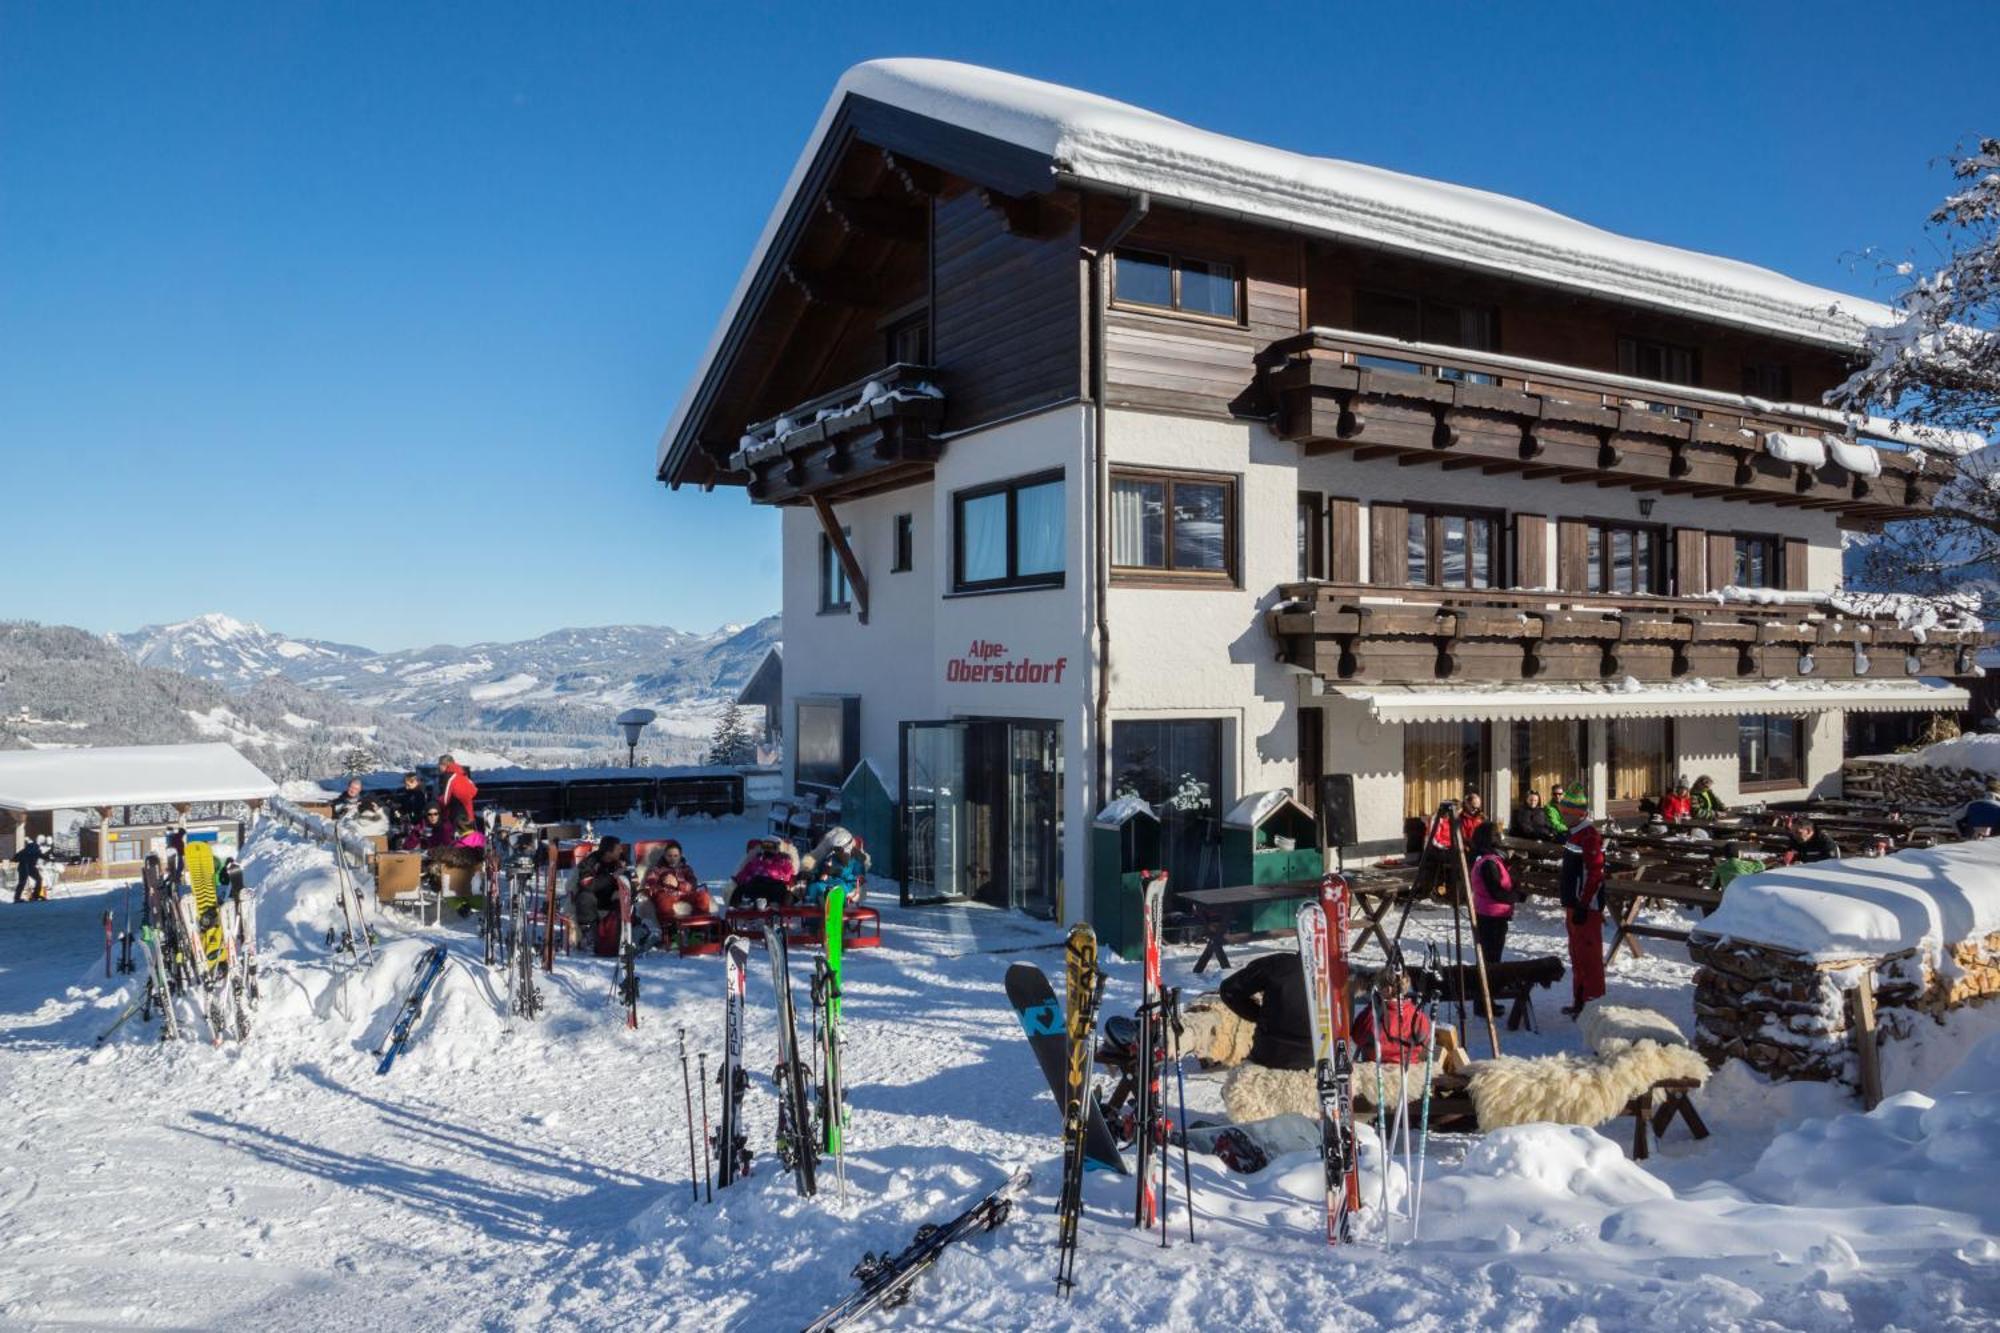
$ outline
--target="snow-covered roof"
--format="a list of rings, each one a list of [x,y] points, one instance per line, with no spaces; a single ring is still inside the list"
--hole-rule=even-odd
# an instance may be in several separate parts
[[[1098,812],[1093,821],[1094,826],[1104,828],[1118,828],[1133,818],[1142,815],[1157,820],[1157,816],[1151,805],[1135,794],[1129,793],[1116,797]]]
[[[1250,793],[1241,798],[1225,815],[1222,822],[1225,827],[1252,829],[1260,825],[1281,806],[1291,803],[1303,813],[1308,813],[1294,800],[1290,789],[1281,788],[1266,791]]]
[[[1384,722],[1703,716],[1813,713],[1823,711],[1914,711],[1963,709],[1970,700],[1965,689],[1913,681],[1779,679],[1750,684],[1717,685],[1700,678],[1665,684],[1642,684],[1629,677],[1619,684],[1452,686],[1429,687],[1396,685],[1329,686],[1327,691],[1366,703],[1375,719]]]
[[[227,743],[206,743],[0,752],[0,810],[37,811],[131,805],[201,803],[263,799],[276,795],[278,785]]]
[[[662,460],[800,189],[850,94],[1047,157],[1051,182],[1152,195],[1156,200],[1399,251],[1844,349],[1858,348],[1864,329],[1893,321],[1886,305],[1798,281],[1762,267],[1610,232],[1520,199],[1353,162],[1296,153],[1208,131],[1092,93],[968,64],[930,59],[883,59],[856,64],[837,83],[769,219],[694,378],[662,440]]]
[[[1732,880],[1720,908],[1700,923],[1697,934],[1757,943],[1819,959],[1876,957],[1922,946],[1931,950],[2000,931],[2000,840],[1989,839],[1907,851],[1876,858],[1855,858],[1755,872]]]

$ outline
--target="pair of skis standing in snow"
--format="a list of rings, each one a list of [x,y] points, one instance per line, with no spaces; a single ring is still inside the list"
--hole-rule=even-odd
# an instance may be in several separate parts
[[[213,1044],[219,1046],[226,1038],[247,1039],[251,1014],[259,997],[256,956],[255,901],[233,859],[218,868],[211,845],[194,840],[171,863],[149,854],[142,868],[144,912],[137,939],[143,953],[146,976],[141,992],[96,1040],[103,1044],[135,1015],[148,1021],[156,1010],[161,1018],[161,1040],[196,1036],[196,1024],[183,1022],[176,1001],[191,998]],[[125,971],[134,970],[128,893]],[[112,920],[107,912],[107,973],[111,962]],[[218,892],[225,882],[231,891],[225,903]],[[180,893],[183,874],[189,891]]]

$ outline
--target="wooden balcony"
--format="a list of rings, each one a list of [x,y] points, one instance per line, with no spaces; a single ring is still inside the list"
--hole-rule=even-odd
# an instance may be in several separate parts
[[[749,428],[727,461],[727,470],[746,480],[751,499],[763,503],[795,503],[811,498],[833,500],[871,493],[928,478],[943,445],[936,434],[946,403],[930,368],[898,364],[805,402]]]
[[[1700,598],[1604,597],[1545,591],[1481,591],[1462,593],[1313,582],[1283,585],[1267,620],[1282,661],[1334,683],[1615,683],[1630,677],[1646,685],[1701,679],[1719,683],[1785,679],[1890,680],[1971,674],[1973,656],[1989,637],[1977,628],[1904,629],[1892,615],[1859,615],[1841,610],[1830,600],[1814,605],[1759,605]]]
[[[1277,408],[1277,432],[1313,453],[1347,451],[1357,458],[1394,457],[1399,463],[1557,479],[1564,482],[1836,511],[1842,526],[1873,529],[1886,521],[1923,515],[1954,469],[1942,456],[1876,448],[1848,455],[1879,462],[1878,476],[1840,466],[1830,451],[1823,467],[1783,461],[1765,446],[1772,432],[1815,441],[1846,438],[1841,417],[1826,408],[1776,404],[1728,394],[1360,334],[1320,329],[1274,341],[1258,355],[1260,381]],[[1385,360],[1408,369],[1382,368]]]

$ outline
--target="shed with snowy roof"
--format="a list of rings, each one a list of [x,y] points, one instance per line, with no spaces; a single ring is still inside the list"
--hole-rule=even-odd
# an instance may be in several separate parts
[[[1140,902],[1143,872],[1163,865],[1161,822],[1152,805],[1130,791],[1116,797],[1094,815],[1091,830],[1091,885],[1092,919],[1102,948],[1129,957],[1135,956],[1141,939]]]

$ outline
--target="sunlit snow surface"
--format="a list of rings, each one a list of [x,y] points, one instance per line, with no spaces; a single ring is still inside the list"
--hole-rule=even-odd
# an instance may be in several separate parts
[[[849,954],[850,1195],[801,1200],[770,1154],[776,1106],[762,1071],[746,1101],[756,1172],[710,1205],[691,1202],[677,1033],[685,1025],[691,1053],[719,1054],[722,982],[717,960],[644,959],[641,1027],[624,1029],[605,960],[563,959],[542,1020],[510,1031],[470,929],[385,926],[379,963],[351,973],[329,962],[321,936],[333,908],[326,853],[266,825],[246,861],[262,897],[265,996],[245,1046],[171,1045],[133,1023],[100,1051],[91,1044],[121,1004],[103,973],[101,912],[122,910],[122,888],[63,889],[46,905],[1,905],[0,1036],[7,1151],[0,1154],[0,1325],[267,1328],[796,1328],[845,1292],[861,1251],[901,1247],[918,1224],[950,1216],[1020,1163],[1034,1170],[1032,1193],[1004,1228],[955,1248],[887,1325],[914,1328],[1988,1328],[2000,1303],[2000,1037],[1970,1050],[1992,1016],[1968,1013],[1926,1045],[1887,1053],[1892,1100],[1864,1118],[1836,1088],[1768,1085],[1732,1065],[1700,1097],[1715,1136],[1696,1145],[1678,1127],[1648,1164],[1627,1161],[1628,1128],[1537,1127],[1433,1140],[1421,1243],[1365,1214],[1360,1244],[1330,1252],[1322,1242],[1316,1158],[1288,1155],[1254,1178],[1196,1158],[1197,1243],[1187,1243],[1177,1175],[1171,1249],[1130,1229],[1130,1181],[1090,1177],[1077,1296],[1065,1304],[1052,1293],[1057,1115],[999,987],[1010,962],[1060,966],[1055,928],[988,908],[883,909],[889,947]],[[455,958],[407,1056],[384,1078],[371,1055],[425,941],[449,940]],[[1645,960],[1622,959],[1611,975],[1612,1000],[1656,1006],[1690,1027],[1689,965],[1677,947],[1649,943]],[[759,817],[674,825],[703,876],[725,876]],[[1575,1048],[1561,990],[1537,994],[1543,1034],[1502,1033],[1510,1054]],[[768,966],[752,952],[748,1062],[758,1072],[774,1061]],[[1560,949],[1560,921],[1531,907],[1515,927],[1510,953]],[[1137,970],[1114,961],[1107,1011],[1133,1004]],[[1216,1076],[1194,1076],[1187,1093],[1197,1115],[1219,1106]],[[1191,950],[1173,948],[1168,982],[1200,990]],[[1450,941],[1449,917],[1420,911],[1409,935]],[[802,1016],[809,956],[793,956]]]

